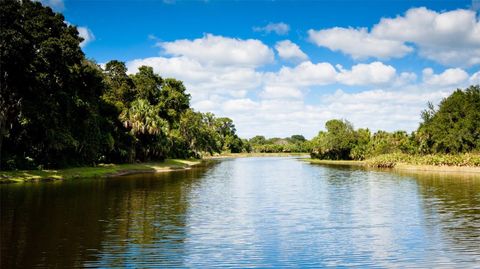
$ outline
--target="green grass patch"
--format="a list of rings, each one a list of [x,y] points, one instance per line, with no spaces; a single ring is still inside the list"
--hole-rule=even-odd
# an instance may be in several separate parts
[[[163,162],[159,162],[127,164],[100,164],[95,167],[81,167],[53,170],[35,170],[13,171],[0,171],[0,183],[20,182],[24,182],[44,180],[54,180],[80,178],[102,177],[137,172],[156,172],[183,169],[193,165],[199,164],[202,161],[194,159],[185,160],[181,159],[168,159]]]

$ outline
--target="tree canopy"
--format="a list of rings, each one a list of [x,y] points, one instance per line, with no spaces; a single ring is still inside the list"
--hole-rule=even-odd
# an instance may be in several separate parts
[[[391,153],[422,154],[449,153],[453,154],[480,151],[480,87],[473,85],[464,90],[458,89],[448,97],[442,100],[437,109],[430,102],[426,110],[422,112],[422,122],[417,130],[410,135],[404,131],[387,132],[380,130],[372,134],[368,129],[359,129],[355,131],[352,125],[346,121],[338,120],[331,120],[326,123],[327,132],[321,131],[312,141],[312,157],[327,159],[351,159],[362,160],[366,158]]]
[[[190,107],[190,96],[182,82],[172,78],[163,78],[154,72],[153,67],[141,66],[136,73],[128,75],[125,63],[115,60],[108,62],[103,69],[95,63],[86,59],[80,47],[81,38],[75,26],[67,24],[63,16],[38,2],[24,1],[0,1],[2,30],[0,34],[1,68],[0,112],[0,168],[7,169],[46,167],[59,167],[94,164],[100,162],[125,162],[159,160],[169,157],[184,157],[199,156],[205,152],[211,153],[225,151],[239,152],[245,150],[241,139],[237,136],[233,120],[226,118],[216,118],[213,114],[196,112]]]
[[[467,152],[476,149],[480,149],[480,86],[476,86],[472,86],[464,90],[458,89],[440,103],[437,110],[433,105],[429,104],[428,108],[422,113],[422,117],[423,121],[419,128],[418,133],[424,152],[454,153]]]

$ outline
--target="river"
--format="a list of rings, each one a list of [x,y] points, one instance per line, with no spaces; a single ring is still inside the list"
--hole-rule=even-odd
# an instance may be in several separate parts
[[[368,171],[361,168],[314,165],[302,162],[294,158],[274,157],[228,159],[209,163],[193,169],[168,173],[131,175],[113,178],[81,179],[43,183],[9,184],[0,186],[1,268],[18,268],[127,267],[131,268],[186,267],[200,268],[223,267],[300,267],[305,268],[336,267],[403,268],[407,267],[430,268],[480,268],[480,178],[433,175],[400,174],[382,171]]]

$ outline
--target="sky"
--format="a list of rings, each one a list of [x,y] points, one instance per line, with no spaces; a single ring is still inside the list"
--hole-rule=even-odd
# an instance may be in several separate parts
[[[346,1],[221,1],[101,0],[42,0],[43,3],[64,14],[66,21],[78,27],[80,35],[85,39],[81,46],[87,57],[102,65],[113,59],[126,62],[129,73],[135,73],[141,65],[152,66],[155,72],[164,77],[172,77],[183,81],[191,95],[191,105],[195,110],[232,118],[240,136],[248,138],[259,134],[269,137],[286,137],[298,133],[310,138],[324,128],[325,122],[331,119],[347,119],[357,128],[392,131],[398,130],[415,131],[421,120],[420,115],[430,101],[436,105],[456,89],[480,83],[480,0],[466,1],[457,0],[443,1],[439,0],[421,1],[406,0]]]

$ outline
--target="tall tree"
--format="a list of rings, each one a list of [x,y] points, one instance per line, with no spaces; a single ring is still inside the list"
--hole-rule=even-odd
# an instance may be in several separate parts
[[[420,144],[429,151],[443,153],[452,153],[465,152],[480,148],[480,85],[475,85],[464,90],[458,89],[448,97],[442,100],[437,110],[430,104],[428,109],[422,113],[423,121],[418,130],[418,136],[421,141]]]
[[[170,78],[168,78],[163,81],[163,83],[160,94],[159,104],[161,116],[165,119],[172,125],[180,120],[181,114],[187,110],[190,106],[190,95],[186,93],[186,89],[182,82],[178,80]]]
[[[326,122],[325,126],[327,131],[325,132],[320,132],[318,136],[313,139],[312,144],[313,142],[314,151],[312,154],[313,157],[318,157],[328,159],[350,159],[350,150],[354,147],[355,139],[355,133],[353,127],[351,123],[345,120],[340,120],[334,119]]]
[[[81,141],[72,130],[72,124],[77,118],[89,116],[78,113],[88,107],[88,112],[94,112],[96,105],[90,106],[91,97],[84,93],[89,90],[82,86],[97,80],[90,78],[96,76],[84,61],[84,56],[79,45],[82,40],[74,26],[66,24],[63,16],[42,5],[38,2],[22,1],[0,1],[2,27],[0,44],[1,56],[0,140],[7,142],[8,148],[4,148],[5,143],[1,143],[0,150],[5,156],[0,157],[3,163],[8,162],[14,166],[26,162],[51,166],[61,165],[61,162],[68,162],[75,158],[64,158],[72,155],[80,154],[82,150]],[[102,87],[88,84],[101,91]],[[87,81],[77,81],[84,78]]]

